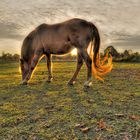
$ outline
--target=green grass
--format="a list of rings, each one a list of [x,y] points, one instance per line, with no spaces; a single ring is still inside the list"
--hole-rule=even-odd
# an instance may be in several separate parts
[[[124,139],[136,140],[140,140],[140,64],[124,63],[115,63],[113,71],[105,77],[105,84],[93,79],[93,86],[85,91],[83,87],[83,84],[86,79],[86,68],[84,66],[79,74],[78,79],[74,87],[68,87],[67,84],[74,72],[76,66],[75,62],[53,62],[53,71],[54,79],[52,83],[47,83],[47,69],[45,63],[40,63],[37,68],[28,86],[19,86],[21,76],[18,71],[19,63],[10,63],[0,64],[0,140],[17,140],[21,139],[34,140],[120,140]]]

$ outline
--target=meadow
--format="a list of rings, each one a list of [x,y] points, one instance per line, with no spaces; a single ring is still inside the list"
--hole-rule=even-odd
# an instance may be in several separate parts
[[[140,63],[115,63],[112,72],[105,76],[105,82],[103,83],[93,78],[93,84],[91,88],[85,89],[83,88],[83,84],[86,79],[86,68],[84,65],[79,74],[77,81],[73,87],[67,85],[75,70],[76,62],[53,62],[53,74],[54,78],[52,83],[47,83],[47,68],[45,62],[39,63],[28,86],[20,86],[21,76],[18,69],[20,64],[12,62],[4,63],[0,62],[0,140],[139,140],[140,138]]]

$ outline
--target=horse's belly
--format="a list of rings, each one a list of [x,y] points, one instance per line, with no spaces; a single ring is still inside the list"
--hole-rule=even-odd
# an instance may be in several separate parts
[[[71,52],[73,48],[72,46],[64,46],[60,48],[58,47],[56,47],[55,51],[54,48],[51,52],[52,54],[56,54],[61,55],[66,54]]]
[[[64,55],[62,54],[70,53],[74,47],[72,46],[70,42],[59,42],[61,43],[57,42],[59,43],[54,43],[49,45],[49,49],[47,46],[48,50],[47,48],[46,51],[50,50],[48,51],[52,54]]]

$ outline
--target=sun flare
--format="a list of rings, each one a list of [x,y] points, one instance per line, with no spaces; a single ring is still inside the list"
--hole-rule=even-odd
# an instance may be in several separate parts
[[[71,53],[72,56],[77,55],[77,49],[76,48],[72,50]]]

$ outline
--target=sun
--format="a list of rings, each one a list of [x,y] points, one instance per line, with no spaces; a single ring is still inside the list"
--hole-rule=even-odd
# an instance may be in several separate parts
[[[72,56],[77,55],[77,49],[76,48],[72,50],[71,53]]]

